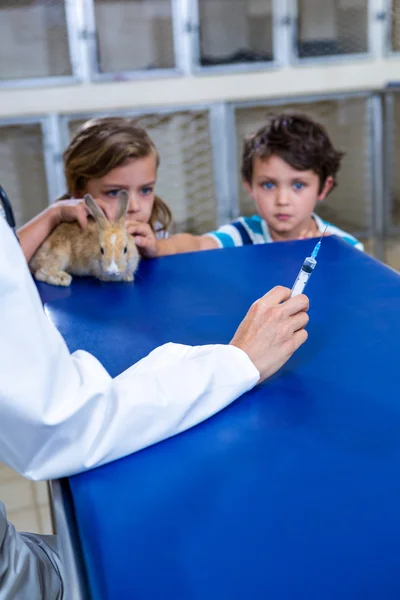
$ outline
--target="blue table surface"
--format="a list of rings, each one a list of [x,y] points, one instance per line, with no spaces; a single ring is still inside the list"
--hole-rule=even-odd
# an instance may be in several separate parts
[[[227,598],[235,600],[398,600],[400,596],[400,361],[400,276],[337,238],[324,239],[316,269],[307,289],[311,304],[308,341],[274,378],[253,390],[213,418],[187,432],[138,453],[70,480],[82,545],[93,598],[104,600],[219,600]],[[59,289],[37,285],[51,319],[59,328],[71,350],[82,348],[97,356],[114,376],[157,346],[168,341],[196,344],[228,342],[252,301],[277,284],[291,286],[304,257],[309,254],[315,240],[198,253],[143,262],[135,284],[106,284],[91,280],[74,280],[71,289]]]

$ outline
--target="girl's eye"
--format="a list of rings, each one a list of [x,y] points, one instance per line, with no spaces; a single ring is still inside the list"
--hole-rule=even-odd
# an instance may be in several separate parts
[[[275,184],[271,182],[264,182],[262,185],[263,188],[268,190],[272,190],[275,186]]]
[[[293,187],[294,187],[295,190],[300,190],[304,188],[305,186],[305,184],[301,182],[295,182]]]
[[[108,190],[106,194],[106,195],[115,198],[113,197],[118,197],[121,191],[120,189],[115,189],[117,190]]]
[[[101,247],[101,254],[104,255],[104,249],[105,248]]]
[[[123,252],[125,255],[127,252],[127,246],[125,246]]]
[[[146,196],[151,194],[153,192],[153,188],[149,186],[147,187],[145,187],[141,188],[141,194]]]

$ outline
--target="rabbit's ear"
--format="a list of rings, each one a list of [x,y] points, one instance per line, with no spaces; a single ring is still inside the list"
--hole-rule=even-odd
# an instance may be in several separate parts
[[[91,214],[102,228],[106,227],[108,223],[106,216],[102,210],[98,205],[94,199],[90,194],[86,194],[84,197],[85,202]]]
[[[116,222],[120,221],[121,219],[125,219],[128,207],[129,202],[129,198],[128,194],[125,190],[121,190],[121,191],[118,198],[118,202],[117,213],[115,219]]]

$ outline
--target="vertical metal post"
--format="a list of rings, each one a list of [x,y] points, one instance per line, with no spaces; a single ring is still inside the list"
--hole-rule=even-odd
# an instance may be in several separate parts
[[[234,109],[232,105],[227,103],[216,103],[210,109],[210,131],[212,146],[214,172],[217,206],[217,224],[221,225],[228,222],[237,216],[239,212],[239,204],[237,178],[237,159],[236,155],[237,147]]]
[[[288,21],[289,21],[288,33],[289,41],[288,39],[289,55],[289,62],[293,64],[299,60],[299,3],[298,5],[299,0],[286,0],[287,4]]]
[[[392,227],[392,221],[393,201],[392,197],[393,187],[393,155],[395,139],[394,137],[395,121],[394,108],[395,98],[392,92],[384,93],[385,106],[384,115],[384,146],[383,150],[384,154],[383,158],[384,162],[384,231],[386,235],[390,234]]]
[[[387,8],[387,0],[369,0],[368,5],[368,47],[370,55],[374,58],[383,58],[386,52],[387,38],[387,26],[390,13]]]
[[[273,14],[273,54],[274,62],[280,66],[288,66],[292,61],[294,49],[294,33],[293,29],[296,23],[296,15],[295,0],[272,0]]]
[[[184,75],[191,75],[198,64],[198,34],[199,30],[198,19],[198,8],[195,0],[172,0],[172,14],[174,46],[176,66]]]
[[[49,204],[53,202],[60,196],[66,192],[66,188],[63,167],[63,161],[62,156],[64,148],[61,132],[60,116],[57,114],[50,114],[41,121],[43,140],[45,167],[48,190]]]
[[[373,94],[368,100],[368,118],[369,130],[368,153],[369,161],[371,165],[373,192],[372,201],[373,205],[372,216],[371,231],[374,238],[374,254],[380,260],[384,261],[385,254],[384,247],[384,236],[385,232],[384,223],[384,196],[383,173],[383,121],[382,98],[381,94]]]
[[[93,32],[88,23],[88,16],[90,12],[87,9],[87,2],[91,2],[91,0],[65,0],[65,5],[67,28],[69,48],[73,73],[80,81],[87,82],[91,80],[92,74],[92,67],[90,63],[90,43]]]
[[[384,0],[384,8],[386,16],[385,23],[385,29],[384,36],[385,34],[384,47],[384,51],[386,55],[390,55],[393,51],[392,45],[393,15],[393,10],[392,6],[393,0]]]

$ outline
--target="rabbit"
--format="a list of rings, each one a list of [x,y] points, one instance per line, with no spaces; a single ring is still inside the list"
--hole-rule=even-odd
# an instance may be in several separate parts
[[[126,216],[129,200],[126,191],[121,191],[118,201],[117,218],[112,222],[108,221],[103,211],[97,204],[91,195],[86,194],[84,200],[93,218],[89,218],[87,226],[83,231],[78,223],[65,222],[58,225],[43,243],[32,258],[29,264],[31,270],[36,280],[59,286],[70,286],[73,276],[93,276],[103,281],[123,281],[132,282],[139,262],[139,254],[133,237],[126,232]]]

